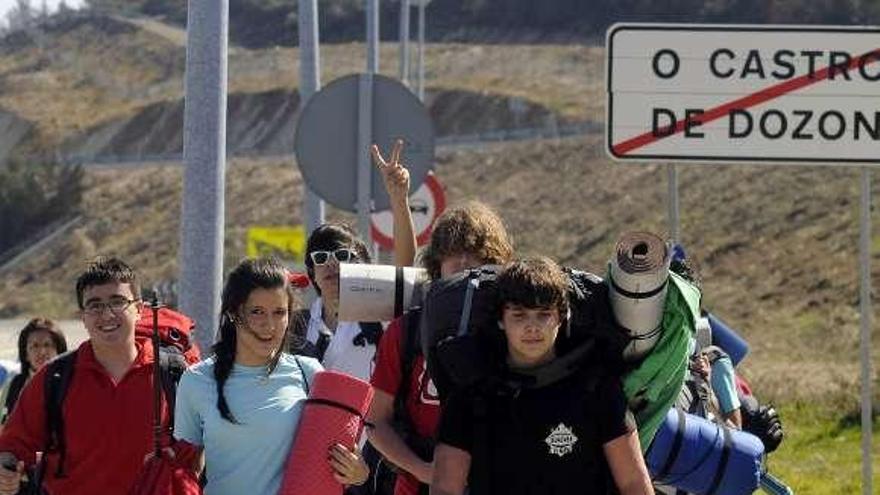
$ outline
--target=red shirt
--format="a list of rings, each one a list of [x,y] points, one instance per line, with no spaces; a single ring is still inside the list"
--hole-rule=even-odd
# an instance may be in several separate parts
[[[78,348],[72,378],[62,408],[66,441],[65,478],[56,478],[55,474],[59,457],[58,453],[48,454],[44,486],[51,495],[66,495],[123,494],[128,492],[144,462],[144,458],[152,449],[153,395],[153,346],[137,342],[138,354],[134,363],[119,382],[115,384],[102,365],[97,361],[90,342],[86,341]],[[26,385],[16,406],[0,436],[0,451],[12,452],[27,465],[34,465],[36,451],[44,451],[48,434],[46,426],[46,411],[44,396],[46,366]],[[169,412],[163,400],[162,415],[164,424],[168,424]]]
[[[432,438],[436,436],[440,415],[440,402],[436,388],[427,373],[424,357],[419,353],[414,363],[409,381],[409,395],[406,402],[406,408],[415,430],[421,436]],[[371,378],[371,384],[378,389],[392,396],[396,396],[401,382],[401,359],[403,330],[402,319],[398,318],[391,322],[380,341],[376,356],[376,366]],[[419,481],[408,473],[403,476],[399,476],[395,488],[395,495],[414,495],[418,493]]]

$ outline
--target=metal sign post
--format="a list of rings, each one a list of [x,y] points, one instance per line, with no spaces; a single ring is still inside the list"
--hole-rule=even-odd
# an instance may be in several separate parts
[[[669,234],[673,243],[680,243],[679,199],[677,166],[673,163],[667,164],[668,188]]]
[[[379,0],[366,0],[366,28],[367,48],[366,73],[379,73]]]
[[[418,86],[417,93],[419,100],[424,102],[424,91],[425,69],[424,55],[425,39],[425,10],[429,0],[421,0],[418,4],[418,47],[417,54]]]
[[[371,167],[369,150],[372,144],[373,134],[372,126],[373,74],[367,73],[359,76],[358,109],[357,168],[357,199],[358,229],[361,239],[369,239],[369,233],[370,215],[372,210],[371,191]]]
[[[871,170],[866,167],[861,170],[860,254],[860,346],[861,380],[862,480],[862,495],[869,495],[873,494],[872,457],[872,383],[871,342],[872,313],[871,290],[871,271],[870,267],[871,253]]]
[[[410,0],[401,0],[399,37],[399,45],[400,50],[399,73],[401,82],[405,85],[409,86],[410,72],[410,52],[409,48],[410,40]]]
[[[226,121],[228,21],[228,0],[190,0],[188,4],[184,126],[184,156],[185,164],[181,230],[180,309],[196,321],[196,339],[200,348],[206,351],[213,345],[219,322],[220,294],[222,286],[223,266]]]
[[[298,18],[300,55],[300,112],[310,97],[320,89],[320,67],[319,36],[317,0],[299,0],[299,14]],[[307,233],[311,233],[314,229],[324,223],[325,210],[323,201],[304,182],[303,218]]]

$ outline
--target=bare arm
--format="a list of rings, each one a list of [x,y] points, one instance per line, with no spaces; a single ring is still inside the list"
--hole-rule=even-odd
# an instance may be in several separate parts
[[[742,429],[742,416],[739,407],[727,413],[724,413],[723,416],[726,421],[738,429]]]
[[[603,450],[608,463],[616,485],[621,495],[653,495],[654,491],[641,452],[639,441],[636,430],[603,444]]]
[[[390,395],[376,388],[368,416],[368,420],[375,426],[367,431],[371,442],[387,459],[405,471],[413,475],[421,482],[427,484],[431,482],[433,469],[432,464],[424,461],[411,450],[392,427],[394,398]]]
[[[471,464],[471,455],[466,451],[441,443],[436,446],[434,453],[434,470],[430,490],[430,495],[462,495],[466,487]]]
[[[375,165],[382,175],[389,198],[393,220],[393,245],[394,261],[396,266],[410,266],[414,264],[417,242],[409,203],[410,173],[400,161],[400,157],[403,147],[403,140],[397,139],[388,160],[384,159],[376,145],[372,146],[371,151]]]

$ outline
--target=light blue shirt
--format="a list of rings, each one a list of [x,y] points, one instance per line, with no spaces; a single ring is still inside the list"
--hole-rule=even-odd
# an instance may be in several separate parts
[[[303,385],[303,370],[309,387],[313,382],[314,374],[322,369],[317,360],[301,356],[294,357],[285,353],[281,357],[275,370],[266,379],[266,368],[235,365],[224,387],[224,395],[237,425],[222,418],[217,407],[216,382],[213,375],[215,358],[210,358],[191,367],[182,376],[177,391],[174,437],[205,447],[207,482],[205,495],[275,495],[280,489],[284,469],[307,394]],[[296,361],[302,364],[302,372]]]

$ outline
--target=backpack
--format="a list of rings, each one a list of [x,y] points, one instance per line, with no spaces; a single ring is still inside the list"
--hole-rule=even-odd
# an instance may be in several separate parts
[[[427,362],[428,370],[442,398],[454,387],[467,387],[504,369],[506,346],[503,334],[497,326],[500,310],[498,298],[497,276],[501,267],[494,265],[485,265],[430,284],[424,302],[421,320],[421,346]],[[536,369],[530,378],[533,386],[542,386],[566,377],[579,368],[584,359],[594,359],[606,369],[621,372],[623,367],[622,352],[628,341],[627,333],[617,325],[612,315],[607,286],[600,277],[584,271],[564,269],[569,281],[568,297],[570,313],[565,315],[556,345],[559,358],[549,365]]]
[[[184,357],[188,364],[194,364],[200,360],[200,350],[192,336],[195,326],[195,322],[184,314],[166,307],[161,307],[158,311],[158,326],[160,341],[163,346],[170,346],[176,348]],[[144,305],[135,327],[136,338],[142,338],[151,339],[153,330],[153,311],[148,305]]]
[[[307,337],[308,326],[311,315],[310,309],[300,309],[291,315],[286,347],[290,354],[307,356],[322,361],[325,348],[321,349],[314,343],[310,342]],[[383,328],[380,322],[358,322],[361,332],[354,339],[354,344],[358,346],[372,345],[377,346],[383,332]]]
[[[190,335],[194,326],[191,319],[182,314],[167,308],[160,308],[158,312],[158,325],[160,344],[156,358],[160,368],[161,385],[169,411],[174,411],[177,384],[185,369],[199,358],[198,348],[190,344]],[[65,428],[62,407],[74,373],[78,350],[72,350],[57,357],[48,363],[44,386],[44,402],[46,409],[47,433],[47,444],[43,452],[59,452],[59,459],[55,477],[65,477],[64,466],[66,457]],[[135,333],[137,340],[142,340],[152,334],[153,322],[152,309],[146,305],[137,323]],[[173,430],[173,412],[168,428]]]

